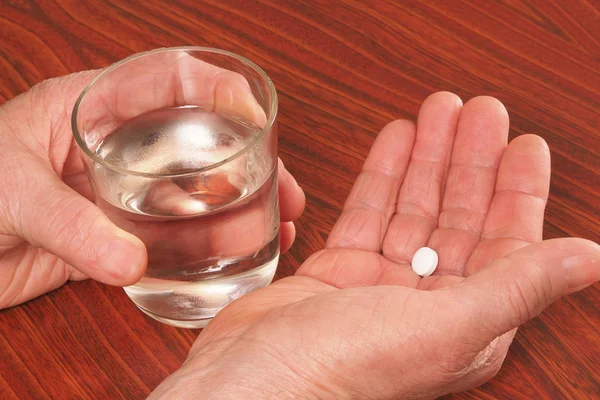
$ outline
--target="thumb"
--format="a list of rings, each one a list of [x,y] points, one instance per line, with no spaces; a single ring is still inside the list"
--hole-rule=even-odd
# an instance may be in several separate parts
[[[487,267],[466,279],[463,283],[454,287],[455,293],[466,306],[466,315],[465,334],[477,335],[476,342],[481,341],[482,349],[497,337],[514,329],[538,315],[547,307],[561,297],[582,289],[600,280],[600,245],[587,240],[571,238],[549,240],[530,245],[511,253],[505,257],[494,261]]]
[[[16,234],[24,238],[33,245],[41,247],[58,256],[72,266],[91,278],[110,285],[125,286],[137,282],[144,273],[147,262],[146,249],[141,240],[117,227],[109,219],[97,206],[77,193],[58,179],[54,171],[46,165],[38,165],[37,168],[28,168],[27,180],[19,179],[18,185],[10,185],[11,192],[16,194],[10,204],[13,228]]]

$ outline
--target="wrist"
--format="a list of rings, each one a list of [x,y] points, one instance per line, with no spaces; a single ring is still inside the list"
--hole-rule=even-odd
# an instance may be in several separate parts
[[[179,370],[172,374],[155,389],[148,399],[152,400],[181,399],[217,399],[230,400],[245,399],[249,400],[268,399],[341,399],[343,395],[333,393],[320,383],[306,379],[293,367],[258,346],[241,346],[238,342],[223,351],[216,351],[205,347],[195,354],[191,354]]]

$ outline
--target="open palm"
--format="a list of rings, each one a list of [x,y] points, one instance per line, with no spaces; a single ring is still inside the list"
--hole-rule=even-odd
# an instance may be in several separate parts
[[[550,175],[549,151],[543,139],[530,135],[517,138],[508,145],[508,114],[499,101],[484,96],[471,100],[463,107],[459,97],[449,93],[435,93],[423,103],[416,126],[406,121],[395,121],[384,128],[377,138],[324,250],[312,255],[293,276],[239,299],[223,310],[200,335],[182,369],[157,389],[153,398],[183,397],[198,390],[223,398],[339,398],[428,398],[474,386],[490,378],[500,368],[517,326],[534,317],[558,297],[600,279],[598,268],[593,265],[598,256],[598,246],[584,240],[568,239],[540,242]],[[437,251],[441,260],[435,275],[421,279],[411,270],[410,261],[416,249],[428,245]],[[565,257],[574,266],[571,275],[564,273]],[[211,371],[221,371],[221,379],[211,375]],[[567,257],[574,253],[588,256]]]
[[[420,112],[417,127],[405,121],[397,121],[387,126],[377,139],[340,217],[327,242],[327,251],[320,256],[353,259],[353,264],[370,266],[356,269],[336,268],[325,274],[309,262],[298,272],[303,275],[314,276],[338,287],[391,284],[421,289],[433,289],[460,282],[462,277],[472,274],[493,260],[542,239],[542,229],[550,177],[550,157],[546,143],[539,137],[530,135],[518,138],[508,146],[509,121],[507,112],[498,100],[486,97],[474,98],[464,107],[457,96],[447,93],[438,93],[425,100]],[[440,263],[434,276],[421,279],[410,269],[410,260],[417,249],[427,245],[438,252]],[[363,252],[350,252],[352,248]]]

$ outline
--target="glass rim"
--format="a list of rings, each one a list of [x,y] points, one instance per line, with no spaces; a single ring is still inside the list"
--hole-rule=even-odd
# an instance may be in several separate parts
[[[215,48],[198,46],[179,46],[177,47],[164,47],[134,54],[112,64],[104,69],[86,85],[77,99],[73,108],[71,119],[71,126],[73,135],[80,150],[93,161],[121,174],[131,175],[152,178],[169,178],[190,176],[214,169],[230,162],[244,154],[265,136],[272,129],[278,110],[278,98],[274,83],[262,68],[247,58],[229,51]],[[241,149],[223,160],[182,173],[149,173],[131,170],[114,165],[97,156],[85,143],[77,125],[80,106],[89,91],[104,77],[116,69],[134,60],[153,54],[173,51],[194,51],[208,53],[214,53],[234,58],[255,71],[266,83],[272,98],[267,111],[269,115],[267,121],[259,134],[255,137]]]

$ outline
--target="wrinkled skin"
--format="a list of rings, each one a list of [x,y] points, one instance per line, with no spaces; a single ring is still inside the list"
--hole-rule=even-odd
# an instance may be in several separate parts
[[[544,211],[549,188],[550,164],[548,146],[538,136],[522,136],[507,144],[508,116],[503,106],[495,98],[477,97],[463,106],[459,98],[446,92],[430,95],[421,108],[416,127],[408,121],[395,121],[384,128],[377,138],[341,214],[327,242],[326,249],[310,257],[294,275],[240,299],[223,310],[199,336],[182,368],[156,389],[151,398],[211,398],[226,399],[249,398],[414,399],[431,398],[476,386],[490,379],[501,366],[517,327],[535,316],[556,299],[600,279],[599,248],[594,242],[570,238],[541,242]],[[438,251],[441,263],[433,276],[421,278],[413,273],[409,264],[412,253],[426,244]]]
[[[140,239],[119,228],[91,202],[92,195],[80,156],[71,132],[71,110],[83,88],[101,71],[87,71],[45,81],[0,107],[0,241],[0,309],[16,305],[59,287],[69,280],[80,280],[89,277],[111,285],[125,286],[137,282],[144,273],[147,262],[146,248]],[[125,120],[133,113],[193,101],[227,111],[239,101],[250,107],[238,107],[237,111],[261,124],[265,123],[265,116],[257,103],[243,97],[250,92],[247,82],[240,80],[241,76],[215,67],[190,57],[179,56],[174,62],[178,62],[179,69],[165,69],[165,74],[180,74],[176,78],[189,83],[187,90],[175,85],[176,80],[141,69],[125,79],[132,87],[122,86],[120,91],[100,94],[97,99],[114,114]],[[296,236],[293,221],[301,215],[305,203],[304,193],[280,161],[279,168],[279,185],[281,225],[280,236],[282,251],[287,251]],[[164,94],[160,96],[138,96],[135,105],[129,104],[131,89],[149,87]],[[222,227],[226,236],[231,226],[229,222]],[[211,95],[202,99],[196,98],[207,91]],[[195,229],[196,238],[206,234]],[[219,232],[210,232],[214,241]],[[193,241],[190,246],[199,247]]]
[[[495,98],[474,98],[465,105],[451,93],[436,93],[424,101],[416,126],[406,121],[394,121],[381,131],[324,249],[306,260],[295,276],[284,279],[240,299],[224,309],[200,334],[183,366],[156,389],[149,398],[182,399],[299,398],[422,399],[473,387],[489,379],[500,367],[517,327],[535,316],[556,299],[600,280],[600,250],[594,242],[570,238],[541,242],[544,210],[548,193],[550,170],[549,151],[541,137],[522,136],[507,144],[508,115]],[[44,82],[0,108],[0,307],[14,306],[60,286],[67,281],[89,277],[115,286],[135,283],[144,272],[147,257],[141,241],[116,227],[89,200],[89,188],[69,130],[70,109],[80,91],[97,72],[90,71]],[[281,168],[280,187],[283,249],[291,245],[294,234],[292,221],[301,214],[305,198],[291,176]],[[435,248],[441,263],[433,276],[421,279],[410,270],[410,257],[421,245]],[[117,256],[129,262],[101,263],[102,245],[116,238],[122,247]]]

